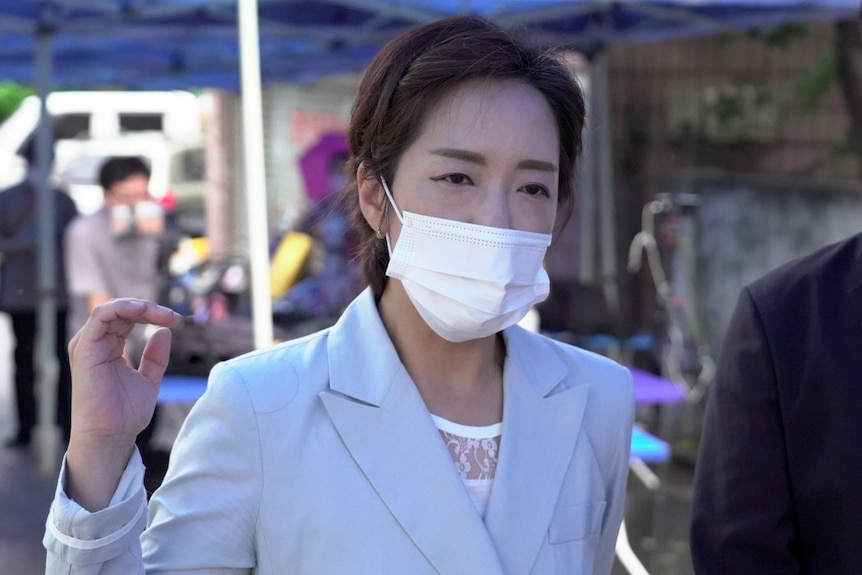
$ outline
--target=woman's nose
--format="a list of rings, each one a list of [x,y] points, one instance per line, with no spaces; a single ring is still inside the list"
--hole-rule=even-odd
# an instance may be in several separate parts
[[[505,193],[499,192],[491,193],[487,201],[483,203],[476,217],[476,223],[487,226],[492,227],[508,229],[512,229],[512,224],[511,209]]]

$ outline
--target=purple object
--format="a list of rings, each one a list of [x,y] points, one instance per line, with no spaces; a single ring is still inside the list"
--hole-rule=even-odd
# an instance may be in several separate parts
[[[346,135],[342,132],[331,132],[322,135],[318,141],[304,152],[299,161],[300,169],[303,175],[307,196],[316,203],[334,191],[337,184],[333,180],[334,170],[340,166],[337,160],[348,157],[349,150]]]
[[[665,379],[648,372],[632,367],[628,367],[634,378],[635,396],[636,404],[643,405],[681,403],[685,398],[685,391],[683,387],[676,383]]]

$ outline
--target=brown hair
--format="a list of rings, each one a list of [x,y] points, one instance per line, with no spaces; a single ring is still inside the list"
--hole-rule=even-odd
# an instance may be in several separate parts
[[[359,240],[358,255],[364,276],[376,295],[380,296],[386,284],[385,272],[389,258],[385,242],[378,240],[360,212],[356,179],[357,170],[362,166],[367,176],[392,182],[400,157],[419,135],[426,115],[444,95],[463,82],[474,79],[518,79],[539,91],[550,106],[558,128],[560,156],[559,167],[558,223],[564,224],[571,214],[573,203],[573,178],[575,161],[581,150],[581,135],[585,117],[583,94],[568,69],[554,54],[530,46],[488,21],[473,16],[462,16],[445,19],[419,26],[399,35],[384,46],[365,73],[352,110],[348,135],[350,154],[346,167],[349,183],[342,195],[353,217],[353,225]]]

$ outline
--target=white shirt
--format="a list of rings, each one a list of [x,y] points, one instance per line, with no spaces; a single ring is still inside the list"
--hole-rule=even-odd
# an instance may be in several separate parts
[[[502,422],[487,426],[469,426],[456,423],[435,415],[430,414],[443,439],[474,505],[482,517],[484,517],[494,480],[498,459],[502,428]]]

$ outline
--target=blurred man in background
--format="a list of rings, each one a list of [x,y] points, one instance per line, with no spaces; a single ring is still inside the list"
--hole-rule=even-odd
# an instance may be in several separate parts
[[[33,430],[37,423],[34,354],[37,337],[37,311],[39,302],[38,279],[38,184],[35,157],[35,142],[31,140],[22,153],[28,165],[28,174],[24,181],[0,193],[0,310],[9,314],[15,341],[14,360],[14,374],[17,420],[17,433],[5,442],[7,447],[23,447],[30,444]],[[57,419],[65,438],[69,437],[70,423],[71,379],[67,349],[67,294],[63,264],[64,244],[62,240],[67,227],[77,214],[74,202],[62,191],[54,189],[52,193],[54,204],[57,253],[56,280],[56,298],[57,310],[55,351],[59,366],[57,409]]]
[[[99,181],[104,193],[104,207],[93,214],[79,218],[70,226],[67,235],[66,267],[72,304],[71,333],[77,332],[95,307],[113,298],[137,298],[145,300],[156,300],[164,279],[159,260],[163,250],[164,215],[160,207],[152,201],[149,191],[150,170],[144,160],[138,157],[115,157],[107,160],[100,168]],[[139,326],[127,340],[126,357],[131,365],[137,367],[146,339],[144,329]],[[138,441],[144,452],[155,425],[155,416],[153,422]]]

